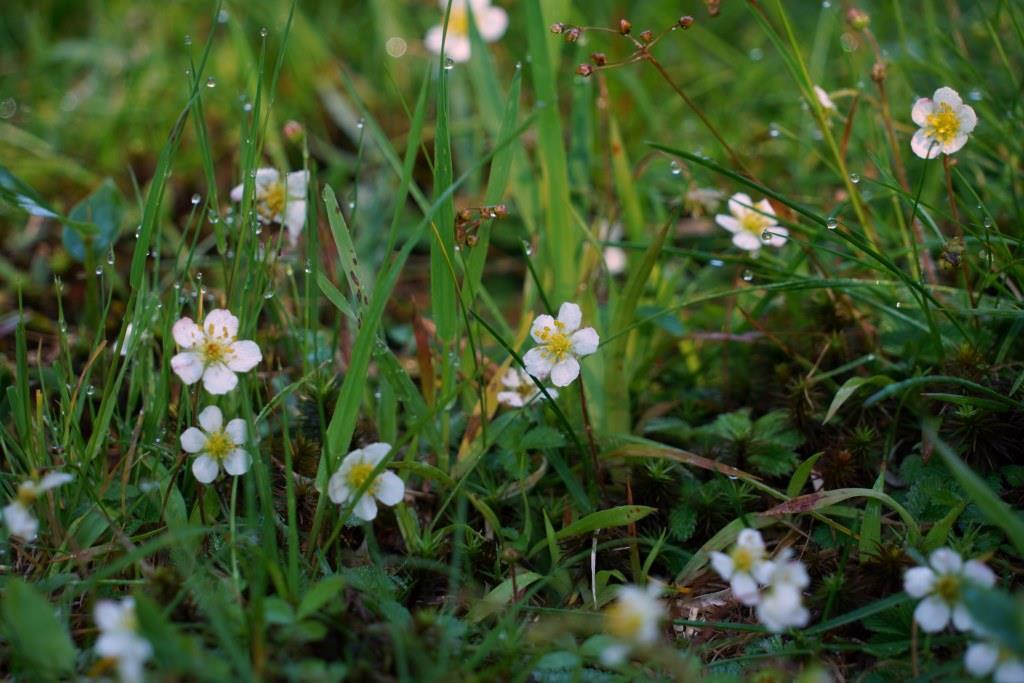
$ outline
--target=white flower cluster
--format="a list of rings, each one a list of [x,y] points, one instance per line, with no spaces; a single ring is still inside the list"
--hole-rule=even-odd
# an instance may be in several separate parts
[[[102,600],[97,603],[94,612],[94,619],[100,631],[100,635],[95,644],[95,651],[102,657],[116,661],[119,676],[123,683],[137,683],[144,680],[144,664],[153,654],[152,646],[149,641],[138,634],[138,624],[135,611],[134,598],[128,597],[120,601]]]
[[[710,554],[712,567],[729,583],[734,596],[742,604],[755,607],[758,620],[772,632],[781,632],[789,628],[806,626],[809,620],[809,613],[802,603],[802,591],[809,586],[809,577],[803,563],[793,558],[790,548],[783,549],[774,560],[768,558],[763,538],[757,530],[748,528],[741,531],[733,548],[729,553],[714,552]]]
[[[659,624],[666,614],[665,606],[659,598],[662,590],[662,584],[651,581],[644,587],[626,585],[619,588],[615,599],[604,611],[604,631],[615,639],[614,643],[601,652],[602,661],[609,666],[623,662],[633,647],[650,647],[658,640]]]

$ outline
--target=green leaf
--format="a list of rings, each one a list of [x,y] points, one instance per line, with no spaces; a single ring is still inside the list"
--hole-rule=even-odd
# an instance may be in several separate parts
[[[343,589],[346,583],[345,579],[339,575],[330,575],[321,580],[310,588],[302,598],[296,612],[297,619],[301,620],[314,614],[324,605],[336,597],[339,592]]]
[[[556,428],[547,426],[541,426],[532,430],[525,434],[518,445],[524,450],[554,448],[558,448],[564,446],[566,442],[564,435]]]
[[[847,380],[837,391],[833,399],[823,420],[823,424],[828,422],[838,411],[841,407],[860,387],[871,384],[880,384],[884,386],[892,383],[892,379],[884,375],[877,375],[870,377],[853,377]]]
[[[66,627],[56,615],[53,605],[33,588],[19,578],[11,577],[5,582],[1,609],[3,620],[3,633],[9,644],[15,666],[31,676],[33,680],[51,680],[73,673],[76,652]]]
[[[627,505],[598,511],[587,515],[570,524],[554,534],[554,540],[558,541],[599,530],[627,525],[645,517],[658,509],[652,507],[639,505]],[[531,551],[531,555],[543,547],[546,543],[542,540]]]
[[[822,491],[797,497],[782,503],[762,513],[765,516],[779,516],[787,514],[798,514],[823,510],[847,499],[862,497],[881,502],[899,514],[908,528],[912,539],[918,539],[920,535],[920,529],[915,519],[902,505],[886,494],[868,488],[842,488],[828,491]]]
[[[988,636],[1020,656],[1024,656],[1024,596],[1011,596],[1002,591],[975,585],[969,585],[964,588],[963,601],[972,617]]]
[[[800,465],[793,474],[787,487],[786,495],[791,498],[797,496],[803,488],[810,476],[816,463],[822,456],[824,452],[818,452],[811,456]]]
[[[101,258],[112,246],[120,231],[123,209],[123,197],[113,181],[107,179],[91,194],[74,207],[68,215],[71,220],[95,226],[95,233],[88,235],[77,225],[65,224],[63,230],[63,243],[70,255],[79,262],[86,262],[88,252],[95,260]]]
[[[513,598],[513,589],[521,591],[543,577],[542,575],[532,572],[523,572],[515,577],[515,582],[510,578],[505,580],[472,606],[467,616],[468,621],[477,622],[501,611]]]
[[[968,501],[962,501],[961,503],[953,507],[949,511],[941,520],[934,524],[925,537],[923,544],[924,550],[929,552],[945,545],[953,525],[968,505]]]

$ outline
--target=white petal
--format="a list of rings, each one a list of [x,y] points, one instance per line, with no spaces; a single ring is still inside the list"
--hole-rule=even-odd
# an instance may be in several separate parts
[[[289,198],[305,201],[307,195],[307,191],[309,178],[309,172],[304,170],[289,173],[286,177],[286,193]]]
[[[813,88],[816,98],[824,110],[835,110],[836,108],[827,91],[818,85],[814,85]]]
[[[960,150],[965,145],[969,138],[969,136],[965,131],[961,131],[956,134],[952,140],[941,145],[941,151],[946,154],[953,154]]]
[[[244,189],[244,185],[240,184],[231,189],[230,197],[233,202],[241,202],[243,198]]]
[[[936,158],[941,152],[942,145],[927,135],[925,129],[921,128],[912,136],[911,145],[912,151],[921,158],[926,159]]]
[[[41,493],[46,491],[64,485],[74,480],[73,474],[56,471],[44,475],[38,485],[37,492]]]
[[[759,236],[747,231],[734,234],[732,240],[734,245],[742,249],[752,252],[760,251],[761,245],[761,241]]]
[[[921,598],[932,592],[936,578],[935,574],[931,568],[927,567],[915,567],[907,570],[904,574],[904,590],[912,597],[917,598]]]
[[[223,463],[225,471],[232,476],[239,476],[244,474],[249,471],[252,463],[252,459],[249,453],[245,450],[240,448],[236,448],[225,458]]]
[[[948,574],[959,574],[963,568],[963,562],[961,556],[950,548],[939,548],[931,553],[929,560],[930,564],[937,574],[941,575]]]
[[[215,309],[210,311],[204,320],[203,331],[207,336],[216,338],[225,341],[234,339],[238,335],[239,319],[226,309]]]
[[[385,505],[393,506],[399,503],[404,497],[405,488],[403,480],[391,471],[385,471],[377,478],[375,495],[378,500]]]
[[[229,348],[229,354],[227,358],[227,367],[234,372],[247,372],[257,365],[262,359],[262,355],[258,346],[255,342],[248,340],[240,340],[232,343]]]
[[[985,587],[992,587],[996,581],[996,576],[992,570],[985,564],[977,560],[969,560],[964,564],[963,571],[964,577],[975,583]]]
[[[786,228],[777,225],[768,228],[772,236],[768,242],[772,247],[781,247],[785,245],[788,239],[789,233]]]
[[[713,551],[710,554],[710,562],[713,568],[724,580],[730,580],[734,570],[734,562],[729,554]]]
[[[738,219],[733,216],[722,214],[717,214],[715,217],[715,222],[728,231],[732,233],[739,233],[744,231]]]
[[[172,328],[172,335],[176,343],[183,349],[189,349],[203,339],[202,331],[196,323],[190,318],[184,317],[175,322]]]
[[[753,203],[750,197],[745,193],[735,193],[729,198],[727,205],[730,212],[737,218],[741,218],[750,212]]]
[[[760,596],[758,586],[754,579],[748,574],[744,572],[735,572],[730,582],[730,586],[734,595],[738,601],[745,605],[753,605],[758,603]]]
[[[764,539],[761,534],[757,529],[745,528],[738,533],[736,545],[752,551],[756,555],[762,555],[765,549]]]
[[[919,98],[913,106],[911,113],[911,117],[914,123],[922,127],[927,126],[927,117],[934,111],[934,103],[928,98]]]
[[[550,373],[551,382],[558,387],[564,387],[569,385],[579,376],[580,368],[579,362],[573,357],[569,356],[552,367]]]
[[[192,471],[197,480],[203,484],[209,484],[215,480],[219,472],[219,467],[217,462],[212,458],[206,454],[202,454],[193,461],[192,467]]]
[[[957,111],[957,116],[960,122],[960,132],[967,133],[972,133],[978,122],[977,116],[975,111],[971,106],[964,104]]]
[[[298,241],[299,237],[303,230],[306,220],[306,201],[292,200],[287,204],[284,223],[287,229],[290,244],[295,245]]]
[[[516,389],[520,387],[523,382],[530,381],[528,378],[521,376],[520,372],[515,369],[511,368],[506,371],[501,380],[504,387],[511,389]]]
[[[776,563],[771,561],[760,561],[755,563],[751,570],[751,574],[759,584],[766,585],[772,582],[777,572],[780,576],[780,578],[785,579],[789,577],[788,573],[784,571],[780,571]]]
[[[280,175],[276,168],[261,168],[257,170],[255,179],[256,195],[258,198],[266,194],[267,187],[279,181]]]
[[[952,620],[955,628],[960,631],[967,632],[974,630],[974,622],[966,606],[962,603],[958,603],[953,609],[952,614]]]
[[[522,397],[518,392],[510,391],[505,392],[499,392],[497,395],[497,399],[500,404],[515,408],[521,407],[524,405]]]
[[[362,450],[363,461],[371,464],[375,466],[381,462],[388,454],[392,448],[390,444],[379,442],[365,446]]]
[[[983,677],[991,673],[996,666],[999,658],[999,651],[997,647],[987,643],[974,643],[967,648],[964,657],[964,663],[965,667],[970,674],[975,677]]]
[[[951,108],[955,109],[962,105],[963,102],[959,94],[951,88],[947,87],[938,88],[933,95],[933,101],[938,104],[948,104]]]
[[[948,624],[951,614],[949,606],[942,600],[936,596],[930,596],[920,602],[914,612],[914,618],[923,630],[930,633],[934,633],[942,630]]]
[[[203,364],[199,354],[187,351],[175,355],[171,360],[171,367],[174,373],[187,385],[191,385],[198,381],[203,374]]]
[[[599,336],[593,328],[589,327],[575,331],[571,337],[573,352],[579,356],[583,356],[591,354],[595,352],[599,345]]]
[[[427,50],[434,54],[440,54],[441,50],[443,31],[443,27],[440,25],[435,25],[428,30],[424,38],[424,45]]]
[[[445,52],[447,56],[457,63],[463,63],[469,60],[471,53],[471,44],[469,38],[465,36],[456,35],[449,33],[445,47]]]
[[[523,358],[524,363],[529,374],[542,380],[547,377],[551,370],[552,364],[550,360],[543,351],[543,347],[534,347],[527,352]]]
[[[1002,662],[996,669],[994,676],[995,683],[1024,683],[1024,664],[1018,659],[1011,659]]]
[[[39,522],[31,513],[27,508],[18,502],[14,502],[4,507],[3,512],[4,521],[8,528],[11,535],[18,537],[26,541],[33,541],[37,537]]]
[[[370,495],[365,494],[360,497],[353,510],[353,515],[365,521],[371,521],[375,519],[378,511],[374,498]]]
[[[488,7],[476,14],[476,21],[478,30],[482,38],[487,42],[494,42],[502,37],[506,31],[509,23],[508,16],[505,10],[499,7]]]
[[[627,644],[617,642],[606,647],[601,653],[600,658],[602,663],[606,666],[613,667],[623,663],[628,655],[630,648]]]
[[[535,342],[540,343],[545,342],[540,335],[545,329],[550,333],[555,331],[554,318],[547,314],[540,314],[534,321],[531,326],[531,335]]]
[[[777,217],[775,211],[771,203],[768,199],[763,199],[755,204],[755,208],[758,213],[764,216],[773,218]],[[774,220],[773,223],[770,227],[774,227]]]
[[[603,251],[603,259],[605,266],[610,274],[615,275],[620,274],[626,270],[628,263],[628,258],[625,251],[619,247],[606,247]]]
[[[189,427],[180,437],[180,443],[183,450],[189,453],[198,453],[204,450],[207,440],[207,436],[200,430],[194,427]]]
[[[120,603],[112,600],[99,600],[94,607],[94,621],[97,627],[102,631],[113,631],[121,629],[124,613]]]
[[[199,414],[197,419],[200,426],[208,434],[220,431],[223,425],[223,415],[220,409],[216,406],[211,405],[203,409]]]
[[[240,418],[236,418],[228,422],[225,431],[234,444],[240,446],[246,443],[246,439],[247,427],[244,419]]]
[[[116,627],[115,629],[101,634],[97,640],[95,646],[95,650],[99,656],[120,659],[126,653],[131,651],[134,647],[134,641],[137,637],[131,632]]]
[[[218,363],[206,368],[203,374],[203,384],[206,391],[214,395],[220,395],[225,394],[234,389],[238,382],[236,374],[225,365]]]
[[[330,500],[336,504],[343,504],[348,500],[352,493],[348,487],[344,473],[338,471],[330,477],[328,484],[328,493]]]

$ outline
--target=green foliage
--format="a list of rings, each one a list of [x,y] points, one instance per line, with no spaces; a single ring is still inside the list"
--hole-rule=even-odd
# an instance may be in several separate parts
[[[772,411],[755,420],[751,420],[749,407],[735,412],[719,415],[714,422],[700,429],[699,434],[709,446],[720,449],[733,462],[739,463],[741,467],[748,462],[756,472],[770,477],[783,476],[791,473],[796,466],[799,458],[796,449],[805,441],[800,433],[789,426],[788,417],[784,411]]]
[[[67,627],[58,616],[48,599],[22,580],[10,576],[3,584],[2,616],[4,636],[9,645],[15,671],[19,671],[25,675],[50,680],[55,680],[68,676],[75,670],[76,650],[69,636]]]

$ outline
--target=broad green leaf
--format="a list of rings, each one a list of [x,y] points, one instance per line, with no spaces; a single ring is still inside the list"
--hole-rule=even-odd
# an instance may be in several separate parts
[[[532,572],[525,572],[516,576],[514,581],[510,578],[505,580],[472,606],[467,616],[468,621],[477,622],[501,611],[513,598],[513,589],[521,591],[543,577],[542,575]]]
[[[311,587],[303,596],[296,611],[297,619],[301,620],[313,615],[323,606],[336,597],[346,584],[344,577],[335,574],[325,577]]]
[[[34,680],[50,680],[65,678],[74,671],[75,649],[65,625],[57,616],[55,608],[45,597],[19,578],[11,577],[4,583],[1,609],[3,620],[3,632],[8,643],[16,669],[20,669]]]
[[[554,540],[559,541],[595,531],[614,527],[625,526],[656,512],[657,508],[639,505],[627,505],[598,511],[585,516],[563,528],[554,534]],[[543,540],[531,549],[531,556],[544,546]]]
[[[847,380],[837,391],[833,399],[823,420],[823,424],[828,422],[838,411],[841,407],[860,387],[871,384],[879,384],[886,385],[892,382],[891,378],[884,375],[877,375],[870,377],[853,377]]]
[[[63,243],[69,254],[79,262],[86,262],[88,252],[95,261],[101,259],[113,245],[120,230],[124,201],[120,192],[111,180],[107,179],[90,195],[83,200],[72,209],[69,216],[76,224],[65,224],[63,231]],[[89,235],[83,235],[84,231],[76,223],[85,223],[95,226],[95,231]]]

